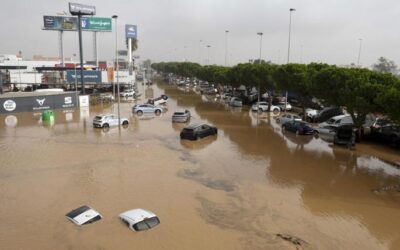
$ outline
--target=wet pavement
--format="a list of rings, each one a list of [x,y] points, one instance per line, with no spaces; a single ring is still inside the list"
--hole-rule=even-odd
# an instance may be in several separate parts
[[[356,145],[355,151],[335,146],[312,136],[299,136],[282,130],[271,114],[252,114],[247,107],[233,109],[216,99],[165,84],[148,87],[140,86],[138,90],[143,94],[139,103],[162,94],[168,95],[167,111],[159,116],[147,115],[137,116],[130,113],[134,100],[123,100],[120,113],[130,120],[129,128],[93,129],[91,123],[96,114],[117,112],[116,106],[106,105],[91,106],[88,110],[57,110],[55,125],[43,125],[39,114],[23,113],[0,117],[0,249],[270,249],[400,249],[400,182],[400,151],[389,147],[365,143]],[[189,109],[193,115],[191,122],[207,122],[218,127],[218,135],[195,141],[181,141],[178,134],[185,124],[171,124],[172,112],[178,109]],[[156,228],[143,232],[131,232],[118,218],[118,214],[133,208],[145,208],[157,214],[162,222]],[[73,209],[85,204],[91,206],[105,217],[96,223],[79,227],[68,221],[64,215]]]

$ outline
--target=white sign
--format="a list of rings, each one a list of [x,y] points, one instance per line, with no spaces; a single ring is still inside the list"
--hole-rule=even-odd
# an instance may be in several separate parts
[[[79,106],[82,107],[88,107],[89,105],[89,96],[87,95],[83,95],[79,96]]]
[[[65,97],[64,100],[65,104],[71,104],[72,102],[72,97]]]
[[[3,106],[6,111],[10,111],[10,112],[15,110],[16,108],[16,103],[12,100],[6,100],[3,104]]]
[[[44,103],[46,99],[44,98],[42,99],[36,99],[37,103],[41,106],[43,106]]]

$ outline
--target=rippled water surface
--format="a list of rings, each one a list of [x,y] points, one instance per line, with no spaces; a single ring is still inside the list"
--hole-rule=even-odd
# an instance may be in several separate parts
[[[220,100],[165,84],[149,87],[140,86],[143,100],[164,94],[168,95],[167,111],[160,116],[145,115],[139,117],[130,113],[134,100],[124,100],[121,105],[121,114],[130,120],[129,128],[93,129],[91,123],[96,114],[117,112],[116,106],[104,105],[92,106],[86,110],[57,111],[55,125],[42,124],[40,114],[22,113],[0,117],[0,249],[314,249],[400,249],[400,155],[398,150],[378,145],[358,144],[354,150],[338,147],[311,136],[298,136],[282,130],[272,115],[252,114],[247,108],[231,109]],[[171,115],[177,109],[189,109],[193,115],[191,122],[206,122],[219,127],[218,136],[205,138],[198,141],[181,141],[178,134],[185,124],[171,124]],[[141,232],[132,232],[118,220],[118,214],[133,208],[146,208],[160,216],[161,224],[152,230]],[[92,206],[105,217],[96,223],[79,227],[68,221],[64,215],[73,209],[85,204]]]

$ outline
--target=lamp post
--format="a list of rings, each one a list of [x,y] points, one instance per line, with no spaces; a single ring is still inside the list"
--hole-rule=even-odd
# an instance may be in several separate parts
[[[77,104],[78,102],[77,83],[77,78],[76,63],[76,55],[74,52],[73,56],[74,60],[74,69],[75,81],[75,85],[76,99]]]
[[[203,41],[204,40],[199,40],[199,44],[198,59],[198,63],[201,64],[202,57],[201,56],[201,44]]]
[[[289,12],[290,11],[289,27],[289,31],[288,46],[288,50],[287,63],[289,63],[290,57],[290,51],[291,35],[291,20],[292,12],[297,11],[294,8],[290,8]]]
[[[115,51],[116,65],[115,63],[116,71],[117,90],[118,102],[118,126],[120,127],[121,124],[120,119],[120,97],[119,78],[119,72],[118,53],[118,39],[117,24],[117,20],[118,16],[117,15],[113,15],[112,17],[115,21]]]
[[[261,60],[262,46],[262,37],[263,33],[261,32],[259,32],[256,34],[260,36],[260,44],[259,59],[259,64],[261,64]]]
[[[207,59],[207,65],[211,64],[210,63],[210,49],[211,45],[207,45],[206,48],[207,46],[207,56],[208,54]]]
[[[360,37],[359,42],[359,49],[357,63],[357,67],[360,67],[360,60],[361,50],[363,38],[362,40]]]
[[[229,30],[225,30],[225,68],[227,65],[227,57],[228,47],[227,49],[228,43],[228,36]]]

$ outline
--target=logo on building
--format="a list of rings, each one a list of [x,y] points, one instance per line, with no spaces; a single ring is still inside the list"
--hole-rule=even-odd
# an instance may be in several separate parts
[[[64,99],[64,103],[67,104],[71,104],[72,102],[72,97],[65,97]]]
[[[11,100],[6,100],[3,104],[4,109],[7,111],[14,111],[16,109],[16,105],[15,101]]]
[[[44,102],[45,102],[45,98],[41,99],[36,99],[37,103],[41,106],[43,106]]]

